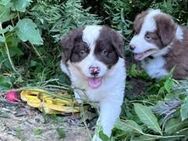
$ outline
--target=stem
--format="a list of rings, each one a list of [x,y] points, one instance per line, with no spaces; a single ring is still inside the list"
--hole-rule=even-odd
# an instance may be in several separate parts
[[[13,27],[15,26],[14,23],[13,19],[11,19],[11,23]]]
[[[39,52],[38,51],[31,42],[31,45],[35,52],[42,62],[44,64],[45,64],[43,59]]]
[[[20,20],[20,16],[18,11],[17,14],[18,20]]]
[[[154,135],[143,133],[143,135],[150,137],[151,137],[159,139],[163,139],[174,138],[178,138],[185,137],[185,135],[176,135],[166,136]]]
[[[19,73],[16,69],[11,59],[10,54],[8,47],[8,45],[6,41],[6,38],[4,33],[2,33],[2,35],[5,41],[4,43],[5,45],[6,53],[8,57],[8,59],[12,68],[15,73],[19,74]],[[2,30],[2,24],[0,21],[0,30]]]

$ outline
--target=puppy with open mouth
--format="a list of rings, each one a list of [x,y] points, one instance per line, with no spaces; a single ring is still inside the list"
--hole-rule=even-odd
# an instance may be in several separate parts
[[[61,64],[61,68],[63,72],[67,74],[70,78],[72,85],[74,89],[75,98],[80,102],[83,100],[87,100],[99,103],[100,113],[98,121],[103,129],[104,134],[110,137],[115,122],[118,118],[120,114],[121,110],[121,106],[123,102],[126,75],[124,55],[124,44],[122,36],[117,32],[110,28],[105,26],[94,25],[90,25],[82,28],[78,28],[72,31],[65,37],[61,41],[61,45],[63,49]],[[94,134],[93,141],[100,141],[99,135]]]
[[[142,62],[143,67],[149,75],[153,78],[161,78],[169,74],[169,73],[174,68],[173,74],[174,78],[179,79],[185,79],[188,75],[188,58],[187,54],[188,50],[188,28],[181,26],[174,22],[173,18],[169,15],[163,12],[158,9],[150,9],[145,11],[144,11],[136,16],[134,23],[134,30],[135,34],[130,42],[130,47],[134,55],[135,59]]]

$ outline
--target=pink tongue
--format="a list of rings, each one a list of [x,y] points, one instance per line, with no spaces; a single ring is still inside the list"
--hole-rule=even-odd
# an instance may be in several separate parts
[[[94,89],[99,87],[102,83],[102,78],[89,78],[88,81],[89,86]]]

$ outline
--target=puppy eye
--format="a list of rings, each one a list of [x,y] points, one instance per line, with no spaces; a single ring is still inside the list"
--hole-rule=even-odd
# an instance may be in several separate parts
[[[107,50],[103,50],[102,53],[104,56],[108,56],[109,52]]]
[[[146,34],[145,37],[146,40],[151,40],[152,39],[150,35],[148,34]]]
[[[88,54],[87,53],[85,50],[80,50],[79,54],[80,56],[84,56]]]

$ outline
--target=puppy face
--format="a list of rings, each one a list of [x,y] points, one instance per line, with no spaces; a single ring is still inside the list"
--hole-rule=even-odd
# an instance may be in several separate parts
[[[135,59],[138,60],[142,60],[149,56],[151,56],[160,52],[168,45],[171,43],[175,36],[176,29],[176,25],[170,16],[161,12],[160,10],[155,10],[151,9],[143,12],[137,16],[134,22],[134,30],[135,34],[133,38],[131,39],[130,43],[131,49],[135,55]]]
[[[61,44],[63,48],[63,51],[62,60],[73,73],[80,76],[86,80],[91,88],[98,88],[102,83],[103,79],[108,72],[117,62],[120,56],[122,58],[124,57],[123,48],[123,42],[122,37],[118,33],[111,29],[107,27],[103,26],[96,26],[92,25],[94,26],[86,26],[85,28],[81,28],[73,30],[69,35],[61,40]]]

